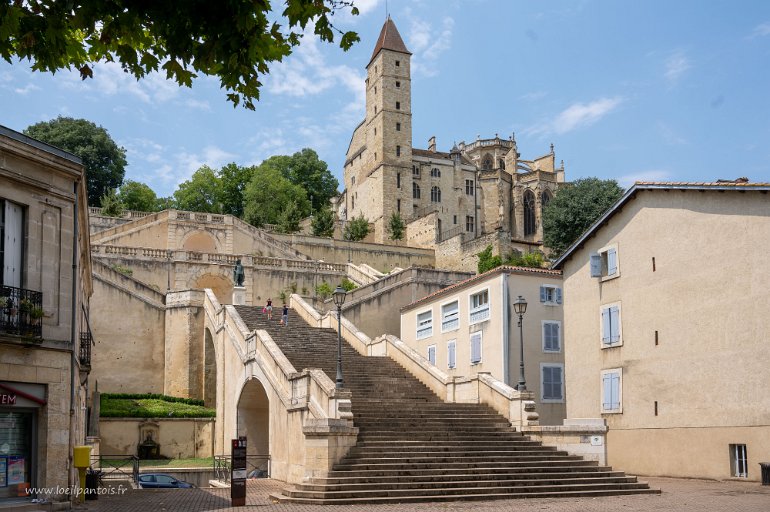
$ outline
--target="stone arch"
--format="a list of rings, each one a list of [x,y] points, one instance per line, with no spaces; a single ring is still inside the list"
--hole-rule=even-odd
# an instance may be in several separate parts
[[[233,285],[232,278],[210,273],[204,273],[196,278],[191,287],[191,288],[202,289],[209,288],[212,290],[220,304],[228,304],[232,303],[232,299]]]
[[[481,166],[482,170],[492,170],[494,166],[492,157],[490,154],[486,154],[482,159],[482,164]]]
[[[215,237],[211,234],[204,231],[197,230],[186,235],[182,242],[182,249],[186,251],[206,253],[217,253],[221,252],[218,247]]]
[[[256,378],[252,377],[246,381],[240,393],[237,405],[237,436],[247,436],[247,455],[270,455],[270,411],[268,395],[262,383]]]
[[[204,327],[204,362],[203,395],[204,405],[207,407],[216,408],[217,374],[217,361],[215,347],[212,334],[208,327]]]

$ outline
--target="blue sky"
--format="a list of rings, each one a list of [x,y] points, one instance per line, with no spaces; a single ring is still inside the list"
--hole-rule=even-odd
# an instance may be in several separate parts
[[[637,180],[709,181],[747,176],[752,182],[770,181],[770,1],[660,1],[388,0],[389,11],[412,54],[413,146],[426,149],[429,136],[436,135],[439,150],[448,151],[455,141],[515,135],[524,159],[545,155],[553,142],[558,160],[564,159],[568,180],[591,176],[617,179],[624,187]],[[335,23],[344,29],[358,31],[362,41],[347,53],[307,37],[301,47],[266,78],[256,112],[230,106],[214,78],[199,78],[189,90],[156,75],[138,83],[113,65],[96,65],[93,80],[81,81],[76,73],[62,72],[53,76],[31,72],[27,63],[0,64],[0,124],[20,131],[30,124],[62,115],[86,118],[108,129],[113,138],[129,151],[126,177],[147,183],[160,195],[169,195],[203,163],[217,168],[227,163],[255,164],[274,154],[290,154],[304,147],[314,148],[339,179],[352,130],[364,118],[364,71],[385,16],[385,0],[359,0],[360,17],[336,16]]]

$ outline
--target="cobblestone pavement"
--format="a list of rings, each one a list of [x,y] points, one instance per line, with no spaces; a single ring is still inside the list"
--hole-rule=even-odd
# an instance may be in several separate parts
[[[593,498],[576,498],[508,500],[376,505],[344,505],[326,506],[273,503],[267,494],[281,490],[283,483],[269,480],[253,480],[248,482],[247,507],[230,508],[229,489],[204,488],[198,489],[130,490],[123,495],[103,496],[77,508],[85,512],[162,512],[166,511],[203,512],[214,511],[251,512],[326,512],[353,511],[378,512],[403,511],[471,511],[475,512],[500,511],[532,512],[536,511],[585,512],[662,512],[696,511],[701,512],[770,512],[770,486],[761,486],[758,482],[716,481],[657,478],[643,478],[654,488],[661,489],[662,494]]]

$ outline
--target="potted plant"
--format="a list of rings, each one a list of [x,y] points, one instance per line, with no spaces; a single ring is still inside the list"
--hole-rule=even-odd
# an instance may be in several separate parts
[[[26,298],[22,298],[19,304],[19,308],[20,312],[25,313],[30,313],[34,307],[33,303],[30,299]]]
[[[43,317],[44,316],[44,312],[43,308],[33,306],[29,311],[29,315],[32,320],[37,320]]]

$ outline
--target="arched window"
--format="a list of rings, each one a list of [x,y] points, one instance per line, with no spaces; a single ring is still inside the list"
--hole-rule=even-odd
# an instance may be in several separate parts
[[[524,193],[524,199],[523,203],[524,209],[524,235],[527,236],[535,234],[535,194],[530,190],[526,190]]]
[[[544,211],[547,205],[550,201],[552,197],[551,193],[549,190],[545,190],[542,195],[541,200],[541,207],[543,211]]]
[[[503,159],[500,159],[499,162],[499,168],[503,170],[505,170],[505,163]]]
[[[486,155],[483,160],[482,163],[482,170],[492,170],[493,168],[493,161],[491,156],[490,155]]]
[[[441,175],[441,174],[439,169],[434,167],[434,168],[431,169],[431,177],[440,177]]]
[[[420,199],[420,188],[418,184],[413,182],[413,198],[416,199]]]
[[[420,176],[420,172],[419,168],[415,165],[412,165],[412,169],[413,177],[415,177],[419,178]]]
[[[431,189],[431,202],[441,203],[441,191],[439,187],[435,186],[434,185]]]

